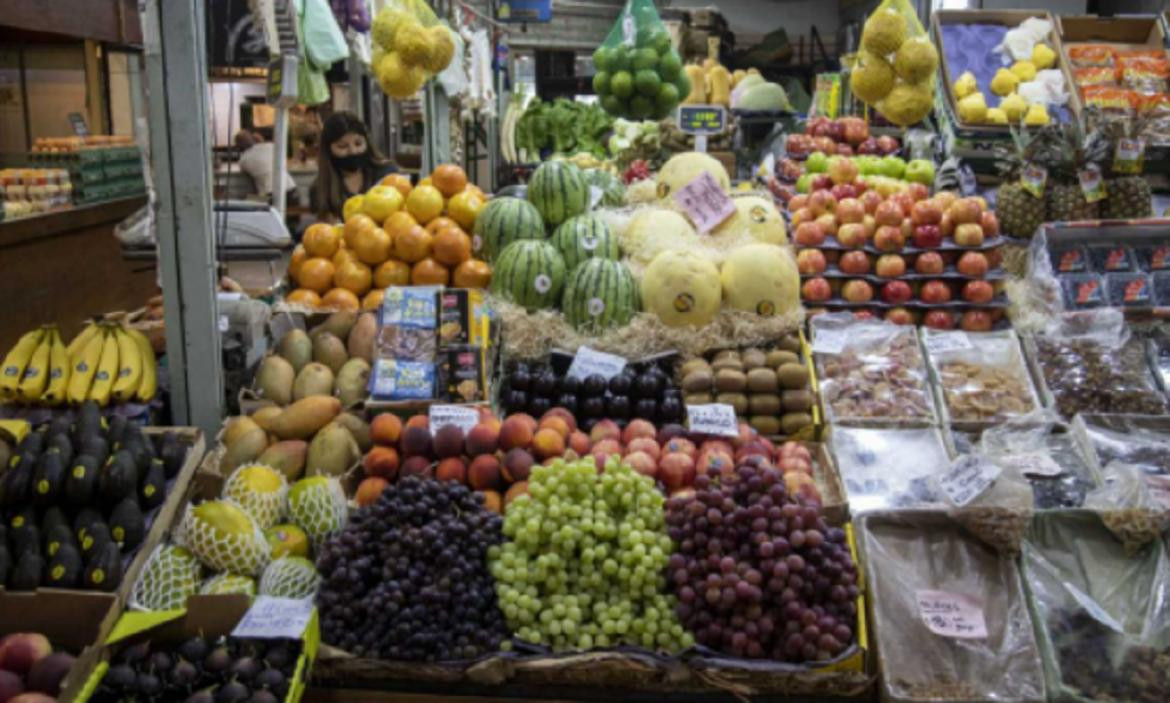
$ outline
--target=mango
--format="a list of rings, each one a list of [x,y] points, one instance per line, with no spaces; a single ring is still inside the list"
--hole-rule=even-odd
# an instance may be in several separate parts
[[[312,360],[312,341],[306,332],[298,329],[294,329],[286,334],[277,345],[277,354],[288,361],[293,367],[295,372],[299,372],[304,366]]]
[[[331,334],[339,339],[346,339],[351,329],[356,322],[358,315],[357,311],[344,310],[333,313],[324,321],[311,330],[310,335],[314,340],[322,333],[327,333]]]
[[[255,385],[261,397],[281,406],[289,404],[293,398],[293,381],[296,373],[291,363],[282,357],[277,355],[265,357],[257,372]]]
[[[310,476],[322,475],[338,477],[344,474],[362,455],[350,432],[338,423],[332,421],[318,432],[309,445],[306,466],[306,474]]]
[[[327,365],[317,362],[310,362],[297,375],[292,388],[292,400],[297,400],[316,395],[330,396],[333,392],[335,377],[333,370]]]
[[[341,367],[348,359],[346,349],[340,338],[326,331],[317,335],[313,341],[313,360],[326,365],[336,374]]]
[[[344,364],[337,376],[337,391],[343,407],[348,408],[365,399],[368,395],[367,389],[371,370],[369,363],[360,358],[353,358]]]
[[[360,358],[371,364],[373,363],[373,346],[377,331],[377,322],[375,314],[370,311],[359,316],[348,336],[347,349],[350,358]]]
[[[302,439],[307,440],[335,418],[341,412],[341,403],[337,398],[324,396],[311,396],[294,402],[271,420],[269,430],[280,439]]]
[[[338,416],[336,421],[348,430],[353,437],[359,448],[363,454],[367,452],[372,448],[373,444],[370,425],[367,423],[354,412],[346,412]]]
[[[281,472],[290,483],[298,480],[303,475],[307,457],[308,443],[302,440],[286,440],[271,445],[258,457],[257,462],[271,467]]]
[[[245,416],[238,416],[228,420],[227,424],[223,432],[221,440],[225,445],[229,446],[233,444],[251,429],[259,428],[259,426],[251,417]]]
[[[228,445],[220,463],[220,471],[222,475],[226,476],[240,465],[257,460],[268,446],[268,437],[264,430],[257,427],[249,430],[244,434],[236,439],[232,444]]]
[[[268,406],[260,409],[254,412],[251,417],[255,424],[267,432],[272,432],[271,427],[272,421],[283,413],[283,409],[275,406]]]

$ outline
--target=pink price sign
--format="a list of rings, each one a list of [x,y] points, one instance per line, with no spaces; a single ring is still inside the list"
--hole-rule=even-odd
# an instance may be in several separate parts
[[[735,205],[710,173],[703,172],[675,194],[674,200],[685,212],[700,233],[708,233],[736,212]]]

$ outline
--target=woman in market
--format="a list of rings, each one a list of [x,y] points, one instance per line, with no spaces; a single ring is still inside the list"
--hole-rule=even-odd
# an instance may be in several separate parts
[[[344,203],[350,197],[363,193],[387,175],[398,170],[393,161],[381,155],[370,141],[366,125],[353,113],[342,111],[333,113],[323,124],[318,160],[318,174],[311,191],[311,207],[320,221],[336,222],[341,219]]]

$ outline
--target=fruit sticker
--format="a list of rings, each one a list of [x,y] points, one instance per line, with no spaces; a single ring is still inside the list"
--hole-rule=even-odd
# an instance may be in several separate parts
[[[680,313],[689,313],[694,307],[694,297],[689,293],[679,293],[674,300],[674,310]]]
[[[1048,174],[1047,169],[1037,164],[1028,164],[1023,171],[1021,175],[1021,184],[1025,191],[1037,198],[1042,198],[1044,195]]]
[[[1141,139],[1120,139],[1117,144],[1113,158],[1112,170],[1117,173],[1124,173],[1137,174],[1142,173],[1145,147],[1145,142]]]
[[[594,297],[589,300],[587,304],[587,309],[590,315],[596,317],[602,315],[604,312],[606,307],[604,301],[599,298]]]
[[[537,292],[541,294],[545,294],[551,289],[552,283],[551,278],[546,274],[538,274],[534,280],[534,287]]]
[[[1098,167],[1091,164],[1088,167],[1078,172],[1078,178],[1082,192],[1087,202],[1092,203],[1098,202],[1105,199],[1107,196],[1104,180]]]

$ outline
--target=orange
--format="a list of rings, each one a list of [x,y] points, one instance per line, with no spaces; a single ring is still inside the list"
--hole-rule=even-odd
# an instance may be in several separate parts
[[[490,283],[492,275],[491,267],[486,262],[476,259],[469,259],[460,264],[455,270],[453,276],[453,283],[456,288],[487,288]]]
[[[461,230],[455,227],[449,227],[439,231],[435,236],[432,245],[432,251],[434,259],[444,265],[454,267],[471,257],[471,238]]]
[[[389,258],[393,241],[390,235],[384,230],[378,227],[363,231],[356,235],[352,249],[358,260],[366,264],[373,266],[380,264]]]
[[[416,225],[398,237],[394,241],[393,253],[396,258],[408,263],[418,262],[430,255],[432,244],[432,236],[423,227]]]
[[[323,258],[309,258],[300,266],[298,281],[301,287],[322,293],[332,287],[335,268],[330,260]]]
[[[369,292],[361,301],[361,310],[377,310],[381,307],[385,293],[385,289],[376,289]]]
[[[362,214],[364,195],[356,195],[347,199],[343,206],[343,220],[348,222],[353,215]]]
[[[335,286],[349,290],[360,297],[369,291],[372,283],[372,273],[370,268],[364,264],[356,261],[349,261],[338,267],[334,277]]]
[[[388,217],[402,207],[405,197],[394,187],[387,185],[376,185],[365,193],[361,212],[371,217],[376,222],[381,223]]]
[[[373,281],[376,289],[383,289],[393,286],[404,286],[409,284],[411,271],[409,265],[397,259],[390,259],[382,264],[375,270]]]
[[[432,234],[436,234],[440,230],[447,227],[459,227],[458,223],[448,217],[442,216],[433,220],[426,225],[426,230]]]
[[[446,285],[449,281],[449,273],[447,268],[428,257],[416,263],[412,269],[411,276],[411,283],[414,285]]]
[[[448,215],[453,219],[464,229],[469,231],[473,228],[478,215],[485,204],[484,198],[480,195],[470,191],[463,191],[451,197],[447,204]]]
[[[344,226],[344,237],[345,245],[351,249],[355,248],[355,243],[358,233],[378,228],[378,224],[371,218],[367,215],[361,214],[357,214],[347,220]]]
[[[294,249],[291,256],[288,268],[288,275],[293,281],[297,280],[299,269],[308,256],[303,244],[298,244]]]
[[[303,288],[299,288],[290,292],[286,297],[286,302],[291,303],[295,303],[311,307],[319,307],[321,304],[321,299],[317,292]]]
[[[406,201],[406,209],[418,222],[425,225],[442,213],[444,206],[444,199],[440,191],[432,185],[420,185],[412,190]]]
[[[432,177],[428,176],[427,177],[420,179],[416,187],[421,186],[433,186],[433,181]]]
[[[395,240],[414,227],[419,224],[410,213],[403,211],[399,211],[391,215],[382,226],[391,236]]]
[[[469,183],[465,191],[473,193],[477,195],[482,199],[486,201],[487,200],[487,196],[481,188],[474,184]]]
[[[442,164],[435,169],[431,176],[434,186],[441,192],[444,197],[449,198],[464,190],[468,183],[467,175],[461,167],[453,164]]]
[[[352,292],[343,288],[333,288],[322,297],[322,307],[333,308],[344,310],[356,310],[360,309],[360,302],[357,296]]]
[[[340,247],[331,259],[336,269],[341,267],[343,263],[350,261],[357,260],[352,250],[344,247]]]
[[[380,185],[392,186],[398,190],[405,199],[412,189],[409,177],[401,173],[394,173],[386,176],[381,180]]]
[[[303,242],[305,250],[310,256],[327,258],[332,257],[337,250],[341,239],[336,229],[331,225],[323,223],[316,223],[309,226],[304,233]]]

